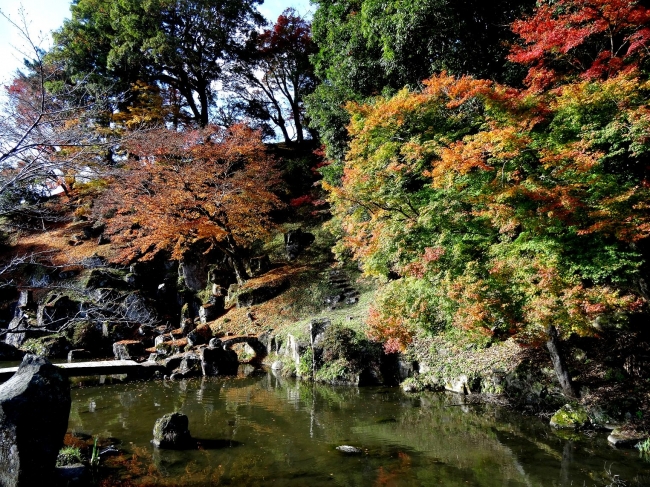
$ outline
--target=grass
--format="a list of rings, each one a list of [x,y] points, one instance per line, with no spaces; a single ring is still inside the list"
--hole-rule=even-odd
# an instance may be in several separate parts
[[[65,446],[59,451],[56,463],[58,467],[77,464],[82,463],[82,459],[81,452],[80,448],[72,446]]]

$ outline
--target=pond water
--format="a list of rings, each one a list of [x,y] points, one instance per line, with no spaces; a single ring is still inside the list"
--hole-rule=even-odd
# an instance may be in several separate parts
[[[76,433],[118,440],[125,455],[106,459],[103,485],[367,486],[561,486],[650,485],[650,466],[633,450],[614,450],[608,446],[603,432],[591,436],[557,433],[543,421],[489,405],[466,405],[458,395],[427,393],[408,396],[398,388],[360,388],[332,387],[279,378],[268,372],[259,375],[189,380],[117,383],[74,388],[69,428]],[[158,416],[178,410],[188,416],[191,435],[199,440],[200,448],[180,451],[156,450],[151,444],[153,426]],[[362,448],[362,454],[344,455],[335,449],[341,444]]]

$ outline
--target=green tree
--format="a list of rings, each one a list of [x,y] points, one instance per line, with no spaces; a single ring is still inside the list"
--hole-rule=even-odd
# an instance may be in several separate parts
[[[313,34],[320,51],[314,58],[316,73],[323,82],[308,99],[308,114],[327,146],[329,159],[341,161],[348,140],[341,128],[349,119],[341,107],[347,100],[361,101],[373,96],[393,93],[405,86],[417,87],[420,82],[435,72],[447,71],[456,75],[467,75],[516,83],[523,75],[523,71],[506,62],[507,43],[515,39],[508,25],[525,10],[532,7],[533,2],[529,0],[501,0],[497,2],[434,0],[400,0],[388,3],[374,0],[351,0],[340,2],[324,0],[315,2],[318,6],[313,19]]]
[[[119,90],[138,81],[157,82],[177,90],[195,122],[201,126],[207,126],[210,116],[210,108],[213,103],[213,84],[221,76],[224,65],[240,48],[249,31],[264,21],[255,8],[260,0],[153,0],[145,2],[134,0],[76,0],[71,7],[72,17],[55,35],[55,56],[68,62],[71,76],[81,77],[91,73],[106,83],[114,82]]]

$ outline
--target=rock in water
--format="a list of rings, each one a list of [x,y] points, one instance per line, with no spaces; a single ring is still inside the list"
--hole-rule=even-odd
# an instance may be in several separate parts
[[[349,454],[360,454],[364,451],[356,447],[348,445],[342,445],[335,448],[342,453]]]
[[[156,447],[163,448],[177,449],[187,447],[191,441],[191,436],[188,427],[188,416],[175,412],[163,416],[156,421],[153,431],[154,436],[153,443]]]
[[[0,485],[7,487],[47,484],[53,474],[58,453],[63,444],[63,440],[67,427],[71,402],[69,381],[60,371],[45,358],[29,354],[24,358],[16,374],[0,386]]]

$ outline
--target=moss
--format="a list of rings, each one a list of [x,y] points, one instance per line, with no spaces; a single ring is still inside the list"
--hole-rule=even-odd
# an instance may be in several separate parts
[[[52,358],[54,357],[61,358],[65,357],[70,347],[69,341],[62,335],[58,334],[54,334],[43,337],[27,339],[20,348],[21,350],[48,358]]]
[[[56,462],[56,466],[59,467],[81,463],[82,463],[82,458],[80,448],[71,446],[65,446],[59,451],[58,456]]]
[[[566,404],[555,413],[551,418],[550,425],[556,428],[563,429],[575,429],[580,428],[587,424],[589,420],[588,412],[580,405],[576,405]]]
[[[339,359],[334,361],[325,363],[321,368],[317,370],[314,376],[314,380],[318,382],[334,383],[339,382],[350,382],[349,369],[349,363],[342,359]]]
[[[74,325],[72,332],[71,345],[75,348],[92,349],[101,346],[102,334],[101,328],[97,326],[93,323],[88,321],[83,321]]]
[[[296,366],[296,372],[298,376],[304,378],[312,376],[313,366],[313,352],[311,348],[308,348],[300,358]]]

